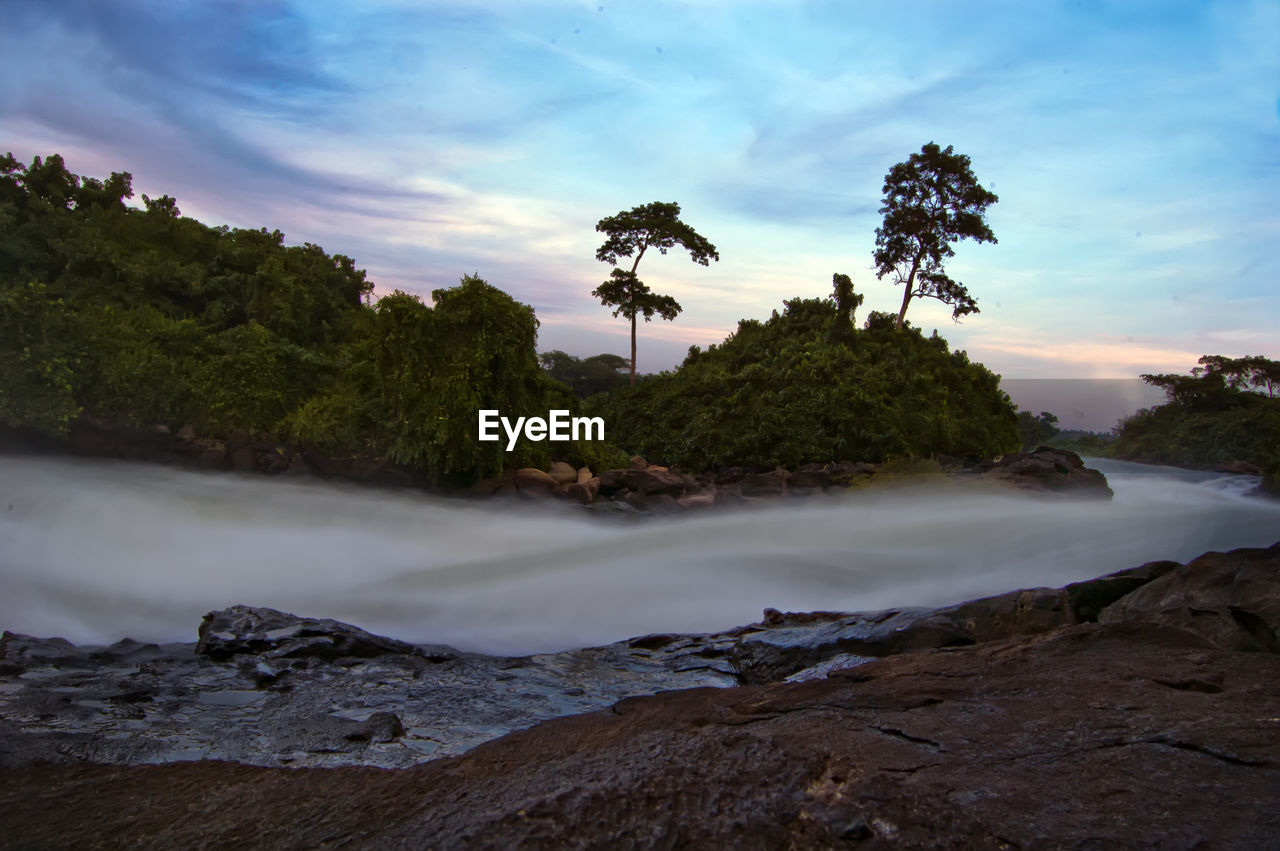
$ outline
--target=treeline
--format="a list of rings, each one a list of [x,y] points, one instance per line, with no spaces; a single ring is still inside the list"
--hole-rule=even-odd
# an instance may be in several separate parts
[[[142,198],[142,209],[130,206],[131,177],[121,172],[101,181],[71,174],[57,155],[24,166],[9,155],[0,163],[0,427],[63,438],[79,420],[105,421],[147,430],[162,426],[216,438],[235,431],[339,456],[383,457],[434,482],[462,484],[517,466],[545,467],[552,456],[597,470],[623,465],[631,452],[696,471],[737,465],[765,467],[936,455],[989,456],[1016,449],[1020,441],[1012,407],[994,375],[935,335],[927,338],[892,315],[872,314],[865,328],[855,328],[852,315],[860,300],[846,276],[836,275],[833,298],[789,301],[767,321],[744,320],[723,344],[692,351],[679,368],[626,387],[628,360],[612,354],[580,359],[559,351],[537,355],[535,311],[473,275],[434,293],[432,305],[401,291],[373,301],[371,285],[352,259],[311,245],[286,246],[281,232],[208,226],[181,215],[173,197]],[[544,415],[555,407],[605,417],[608,444],[521,443],[509,454],[503,442],[477,441],[477,410],[496,409],[509,418]]]
[[[879,461],[892,457],[926,457],[938,454],[987,457],[1018,449],[1019,437],[1013,407],[998,385],[998,377],[979,364],[971,363],[963,351],[951,352],[945,340],[935,334],[926,338],[916,328],[895,329],[896,317],[873,312],[863,329],[853,327],[851,300],[842,309],[835,298],[790,300],[767,321],[746,320],[722,343],[701,351],[695,346],[677,370],[586,400],[588,412],[606,417],[613,441],[650,458],[698,470],[738,465],[768,468],[779,465],[794,469],[807,463],[841,460]]]
[[[574,397],[540,368],[535,348],[537,321],[532,309],[474,276],[433,294],[433,306],[402,292],[371,302],[371,285],[352,259],[311,245],[285,246],[280,231],[215,228],[182,216],[173,198],[142,198],[144,209],[130,208],[131,176],[120,172],[102,181],[71,174],[57,155],[23,165],[8,154],[0,164],[0,424],[19,431],[64,437],[79,416],[149,427],[190,425],[201,434],[216,435],[239,429],[337,453],[382,455],[433,480],[464,482],[514,464],[545,464],[551,452],[590,455],[599,448],[524,444],[516,454],[476,440],[476,409],[495,408],[510,416],[543,415],[551,408],[573,408]]]
[[[1189,374],[1145,374],[1143,380],[1165,390],[1168,400],[1166,404],[1139,412],[1121,424],[1113,450],[1116,457],[1189,466],[1209,466],[1231,461],[1245,461],[1264,469],[1264,483],[1270,490],[1280,490],[1280,390],[1280,363],[1260,356],[1236,358],[1207,354]]]

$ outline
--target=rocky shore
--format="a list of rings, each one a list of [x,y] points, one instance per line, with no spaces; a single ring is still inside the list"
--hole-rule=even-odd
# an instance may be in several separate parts
[[[944,455],[925,461],[882,464],[849,461],[807,464],[793,471],[780,467],[767,471],[737,467],[693,474],[633,457],[627,469],[592,470],[558,461],[545,470],[530,468],[508,470],[504,477],[479,480],[464,493],[473,497],[510,497],[525,500],[559,499],[604,513],[667,512],[758,503],[844,492],[850,489],[930,475],[959,483],[1011,487],[1048,496],[1110,498],[1113,494],[1102,473],[1087,467],[1074,451],[1040,447],[1033,451],[1012,453],[996,459],[960,458]],[[364,454],[341,456],[260,439],[243,430],[220,436],[201,436],[188,426],[173,431],[157,424],[150,432],[124,424],[84,418],[75,421],[66,442],[0,432],[0,450],[23,451],[38,449],[96,457],[165,463],[199,469],[307,478],[314,477],[385,487],[426,487],[419,477],[379,456]]]
[[[762,622],[712,635],[652,635],[601,647],[519,658],[498,658],[379,637],[344,624],[240,606],[207,615],[194,644],[75,647],[65,641],[4,634],[0,654],[0,844],[6,847],[301,847],[324,845],[391,847],[1269,847],[1280,830],[1280,553],[1276,546],[1207,554],[1184,565],[1161,561],[1058,589],[1029,589],[948,607],[864,613],[765,613]]]

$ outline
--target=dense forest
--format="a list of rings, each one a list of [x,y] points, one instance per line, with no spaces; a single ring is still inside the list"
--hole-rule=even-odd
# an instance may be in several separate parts
[[[964,352],[951,352],[945,340],[935,334],[927,338],[914,328],[895,329],[896,317],[873,313],[862,330],[853,327],[851,311],[838,308],[836,299],[791,299],[767,321],[743,320],[734,334],[703,352],[694,347],[678,370],[587,400],[588,411],[604,417],[612,429],[611,439],[642,454],[697,470],[731,465],[795,467],[813,461],[866,460],[929,455],[988,456],[1018,449],[1019,441],[1013,407],[998,386],[998,377],[979,364],[971,363]]]
[[[544,414],[550,408],[574,408],[573,394],[540,369],[535,348],[537,321],[533,310],[472,275],[456,287],[434,291],[432,306],[400,291],[372,302],[370,282],[350,257],[326,254],[318,245],[286,246],[281,232],[211,227],[181,215],[174,199],[142,197],[142,210],[123,203],[132,196],[131,175],[120,172],[103,181],[71,174],[57,155],[24,166],[10,155],[0,158],[0,412],[0,424],[27,433],[64,437],[77,417],[90,416],[144,428],[189,426],[204,435],[240,429],[334,452],[384,454],[393,462],[436,481],[464,482],[514,464],[544,464],[552,451],[588,462],[598,447],[522,443],[516,453],[475,439],[477,408],[496,408],[509,415]]]
[[[473,275],[432,295],[432,305],[401,291],[373,301],[371,284],[352,259],[310,245],[286,246],[281,232],[211,227],[182,216],[173,197],[143,198],[141,208],[130,206],[131,176],[119,172],[102,181],[70,173],[58,155],[24,165],[8,155],[0,160],[0,394],[0,423],[14,430],[64,437],[78,418],[104,419],[141,428],[189,426],[202,434],[222,435],[237,429],[331,452],[381,455],[434,481],[462,483],[515,466],[542,465],[553,455],[599,469],[626,457],[610,445],[521,443],[516,453],[475,439],[477,409],[494,408],[509,416],[542,415],[551,408],[579,409],[576,397],[600,390],[585,409],[606,416],[610,444],[691,468],[947,454],[990,455],[1017,447],[1014,414],[992,373],[916,330],[896,331],[891,317],[875,316],[862,331],[851,324],[858,299],[794,300],[765,323],[747,319],[722,345],[691,353],[680,369],[621,388],[623,359],[607,355],[580,360],[558,351],[537,355],[535,312]]]
[[[1210,466],[1232,461],[1244,461],[1262,468],[1265,487],[1280,492],[1280,388],[1280,363],[1260,356],[1237,358],[1213,355],[1202,357],[1190,375],[1168,374],[1142,375],[1144,381],[1164,389],[1169,400],[1163,405],[1142,411],[1122,423],[1112,451],[1115,456],[1137,460],[1188,466]]]

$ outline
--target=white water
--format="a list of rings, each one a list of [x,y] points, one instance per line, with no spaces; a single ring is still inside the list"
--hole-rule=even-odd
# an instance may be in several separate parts
[[[108,643],[125,636],[152,641],[190,641],[203,613],[238,602],[339,619],[395,638],[489,652],[526,653],[598,644],[646,633],[712,631],[758,620],[765,606],[788,610],[867,610],[908,605],[939,605],[1030,586],[1055,586],[1158,559],[1185,561],[1207,550],[1270,545],[1280,538],[1280,501],[1245,495],[1257,480],[1097,460],[1117,494],[1114,501],[1063,502],[957,489],[907,490],[767,508],[618,523],[563,510],[534,512],[497,502],[463,503],[418,495],[96,461],[0,456],[0,628],[41,636],[61,635],[77,643]]]

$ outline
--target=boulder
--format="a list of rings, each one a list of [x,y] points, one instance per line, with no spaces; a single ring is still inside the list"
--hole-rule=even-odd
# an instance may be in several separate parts
[[[1047,493],[1076,495],[1109,499],[1114,495],[1101,472],[1085,467],[1082,460],[1075,452],[1044,447],[1040,447],[1032,452],[1007,454],[989,468],[989,477],[1008,482],[1020,488]]]
[[[584,467],[578,468],[576,480],[578,482],[584,482],[595,477],[589,467]]]
[[[658,494],[667,494],[673,497],[679,497],[692,490],[696,487],[696,482],[692,477],[658,468],[649,468],[645,470],[633,471],[630,478],[630,489],[651,495]]]
[[[752,475],[743,480],[742,493],[746,496],[761,497],[780,496],[786,493],[790,473],[781,467],[772,471]]]
[[[217,660],[225,660],[237,655],[246,654],[267,658],[315,658],[328,661],[344,657],[371,658],[386,654],[412,654],[415,648],[407,643],[369,633],[357,627],[329,619],[306,618],[268,608],[237,605],[205,614],[199,627],[196,653]]]
[[[538,497],[543,497],[558,494],[561,490],[560,483],[544,471],[534,468],[521,468],[514,473],[513,480],[516,489],[522,494]]]
[[[598,475],[599,483],[599,493],[604,497],[612,498],[624,490],[634,490],[634,477],[637,471],[633,470],[614,469],[603,471]]]
[[[645,470],[649,465],[646,459],[641,456],[637,455],[630,458],[630,469],[635,470]]]
[[[578,471],[568,464],[562,461],[554,461],[550,466],[548,473],[553,480],[562,485],[566,485],[578,481]]]
[[[714,492],[702,492],[682,497],[677,499],[677,504],[682,508],[688,509],[699,508],[708,508],[716,506],[716,498]]]
[[[1237,549],[1224,553],[1207,553],[1182,566],[1169,570],[1102,610],[1097,620],[1102,623],[1139,622],[1167,625],[1195,633],[1228,650],[1280,652],[1280,542],[1268,548]]]
[[[585,481],[575,482],[566,486],[566,496],[582,504],[588,504],[596,500],[599,490],[599,479],[593,477]]]

